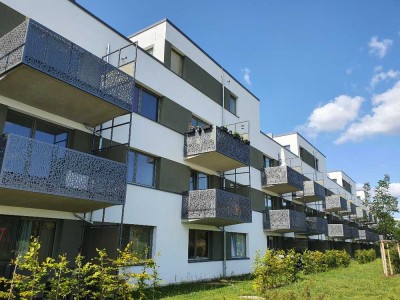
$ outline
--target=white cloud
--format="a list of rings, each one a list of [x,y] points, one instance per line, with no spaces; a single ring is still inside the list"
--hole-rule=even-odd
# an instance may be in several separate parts
[[[399,71],[395,71],[392,69],[386,72],[381,72],[377,74],[375,74],[371,80],[371,87],[375,87],[379,82],[388,80],[389,79],[394,79],[400,77],[400,73]]]
[[[382,70],[383,70],[383,66],[379,65],[377,65],[376,67],[375,65],[374,72],[378,72]]]
[[[350,67],[346,69],[346,74],[348,75],[352,74],[353,70],[353,67]]]
[[[252,84],[250,76],[251,71],[248,67],[244,67],[246,68],[242,69],[243,74],[244,72],[243,79],[248,85],[251,85]]]
[[[377,36],[373,36],[370,41],[368,45],[370,50],[369,49],[369,53],[378,56],[379,58],[383,58],[387,53],[387,52],[392,45],[393,44],[393,40],[388,39],[384,39],[380,41],[379,41]]]
[[[396,197],[400,197],[400,183],[391,183],[389,189],[389,191],[391,195]]]
[[[345,95],[340,95],[329,103],[314,109],[308,119],[306,124],[300,127],[301,130],[305,132],[308,136],[314,137],[321,132],[333,132],[343,130],[348,123],[356,119],[361,105],[364,100],[362,97],[357,96],[352,98],[352,97]]]
[[[347,129],[334,143],[340,144],[350,141],[356,142],[365,139],[365,138],[379,134],[385,134],[390,135],[399,134],[400,130],[400,81],[398,81],[392,88],[381,94],[374,95],[372,99],[373,107],[371,113],[364,116],[361,120],[350,125]]]

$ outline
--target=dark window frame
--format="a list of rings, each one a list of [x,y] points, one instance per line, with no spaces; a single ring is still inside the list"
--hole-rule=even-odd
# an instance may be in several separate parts
[[[210,188],[210,175],[207,174],[196,170],[191,170],[190,173],[190,183],[189,190],[204,190]],[[199,187],[199,180],[205,178],[207,181],[207,186],[205,189],[201,188],[201,189]],[[205,177],[203,176],[204,174],[205,176]],[[201,177],[202,176],[204,177]]]
[[[146,256],[140,257],[138,258],[141,259],[149,259],[153,257],[153,253],[154,249],[153,250],[154,240],[153,242],[154,236],[154,231],[155,227],[153,226],[144,225],[130,224],[123,224],[123,234],[122,239],[123,239],[122,243],[123,247],[126,247],[131,240],[127,239],[127,235],[128,230],[130,235],[132,229],[149,230],[148,235],[148,244],[146,247],[146,251],[147,252],[141,253],[136,249],[137,250],[132,252],[136,253],[139,257],[142,254],[146,254]]]
[[[159,122],[160,110],[160,96],[139,85],[135,85],[135,91],[134,96],[138,98],[136,102],[134,103],[133,108],[133,112],[134,112],[146,118],[155,122]],[[155,113],[156,115],[154,119],[144,114],[143,113],[142,109],[143,105],[143,93],[145,93],[155,98],[156,100],[156,106]],[[136,92],[137,89],[138,92]]]
[[[157,177],[158,159],[157,157],[138,151],[131,149],[130,149],[128,154],[128,166],[127,179],[127,183],[135,185],[148,187],[152,188],[156,188],[157,182],[156,182]],[[154,160],[152,174],[153,174],[152,183],[151,185],[144,183],[137,182],[138,163],[138,159],[139,155],[148,157],[149,158]],[[131,152],[133,155],[133,161],[134,162],[130,163],[130,156]],[[130,172],[132,172],[132,180],[130,180]]]
[[[227,107],[229,112],[230,112],[236,116],[237,114],[237,107],[238,97],[237,97],[231,93],[229,95],[228,103],[228,107]],[[231,105],[233,102],[233,110],[231,106]],[[234,101],[231,101],[232,100]]]
[[[239,236],[237,235],[244,236],[244,254],[242,255],[234,255],[233,251],[231,251],[231,258],[246,258],[247,256],[247,234],[245,233],[240,233],[232,232],[231,235],[231,248],[233,245],[233,240],[234,236]]]
[[[201,260],[205,261],[212,260],[211,257],[212,257],[211,250],[211,245],[212,231],[202,230],[193,229],[189,229],[188,236],[188,259],[191,260]],[[206,233],[207,234],[206,243],[206,248],[207,256],[197,256],[197,246],[200,241],[197,239],[200,233],[202,234]],[[191,231],[194,235],[194,242],[193,247],[194,251],[193,256],[190,256]]]

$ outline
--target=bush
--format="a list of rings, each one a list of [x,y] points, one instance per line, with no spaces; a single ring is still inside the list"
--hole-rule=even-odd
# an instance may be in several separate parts
[[[265,294],[268,289],[285,285],[297,281],[298,277],[298,263],[300,259],[300,254],[295,253],[294,249],[288,252],[271,250],[266,250],[265,254],[261,257],[259,253],[256,254],[254,269],[253,276],[254,274],[254,281],[253,286],[259,293]]]
[[[371,262],[375,260],[376,258],[376,251],[373,249],[365,250],[356,250],[355,253],[355,260],[361,264],[363,264]]]
[[[326,263],[328,269],[333,269],[341,267],[347,267],[350,263],[350,255],[344,250],[328,250],[324,252],[324,257],[325,265]]]
[[[310,274],[315,273],[324,272],[328,270],[328,267],[325,261],[325,257],[324,253],[319,251],[315,251],[305,250],[301,258],[302,265],[302,269],[304,274]]]
[[[59,256],[58,260],[47,258],[41,263],[38,258],[40,245],[37,239],[33,238],[29,246],[29,250],[23,256],[19,255],[11,263],[14,268],[12,279],[0,278],[0,283],[4,285],[4,291],[0,291],[0,299],[36,299],[43,296],[47,299],[65,299],[71,295],[74,299],[133,299],[133,293],[138,295],[136,299],[144,299],[146,290],[152,287],[151,292],[155,292],[154,288],[159,281],[156,264],[153,259],[140,259],[132,250],[132,245],[128,244],[124,250],[118,250],[119,256],[115,259],[109,258],[105,250],[97,250],[98,254],[96,258],[84,263],[83,256],[79,255],[75,258],[75,268],[71,269],[65,255]],[[128,268],[142,264],[142,273],[134,273]]]

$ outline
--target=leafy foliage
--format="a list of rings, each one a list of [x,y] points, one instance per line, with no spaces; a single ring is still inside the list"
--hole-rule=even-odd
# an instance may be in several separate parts
[[[374,261],[376,258],[376,252],[374,249],[370,249],[366,250],[367,249],[363,249],[361,250],[356,250],[355,253],[355,260],[362,264],[368,263]]]
[[[137,253],[132,252],[132,245],[128,244],[126,248],[118,251],[118,256],[115,260],[108,256],[106,251],[97,249],[97,257],[84,263],[84,257],[79,254],[75,259],[75,269],[70,268],[66,256],[62,255],[56,260],[52,258],[46,258],[42,263],[38,259],[40,244],[37,239],[33,238],[26,253],[23,257],[19,256],[10,263],[15,267],[11,279],[0,278],[0,283],[4,285],[4,291],[0,291],[0,299],[15,299],[30,300],[43,296],[47,299],[67,299],[70,295],[74,299],[122,299],[127,300],[144,299],[147,294],[155,295],[159,281],[156,263],[154,259],[139,259]],[[133,272],[131,267],[142,265],[142,271],[138,273]]]

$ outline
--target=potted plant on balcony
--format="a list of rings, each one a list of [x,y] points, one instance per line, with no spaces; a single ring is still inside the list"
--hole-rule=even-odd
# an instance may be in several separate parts
[[[233,135],[233,137],[240,140],[241,138],[240,134],[238,132],[234,132]]]
[[[228,132],[228,128],[225,126],[221,126],[220,129],[225,132]]]

